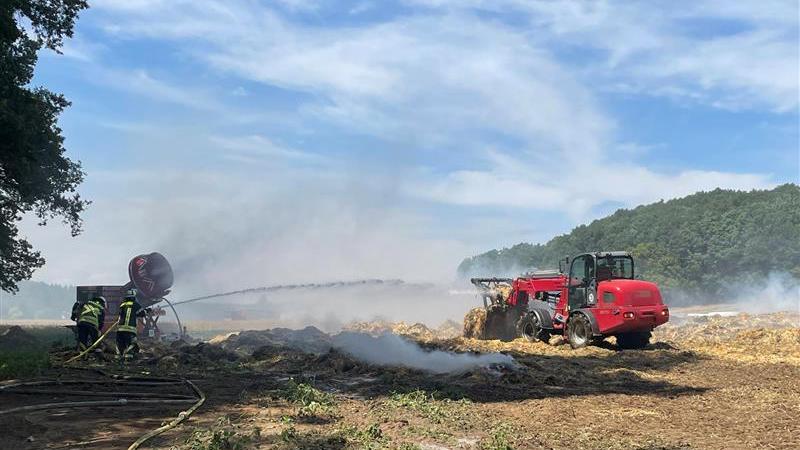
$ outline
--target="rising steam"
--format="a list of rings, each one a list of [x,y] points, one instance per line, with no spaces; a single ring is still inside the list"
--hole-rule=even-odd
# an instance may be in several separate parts
[[[511,356],[499,353],[483,354],[478,355],[448,352],[439,350],[425,351],[416,344],[394,334],[385,334],[378,337],[373,337],[365,334],[345,332],[334,336],[333,341],[334,347],[359,359],[376,365],[399,366],[423,370],[435,373],[458,373],[482,367],[493,365],[499,365],[517,368],[518,364]]]

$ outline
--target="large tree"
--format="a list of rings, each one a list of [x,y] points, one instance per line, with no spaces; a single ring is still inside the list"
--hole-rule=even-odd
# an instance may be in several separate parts
[[[58,52],[65,37],[71,37],[74,24],[79,12],[88,6],[85,0],[0,0],[0,289],[15,293],[19,281],[30,278],[34,270],[44,265],[44,257],[19,235],[17,224],[28,213],[36,216],[42,226],[50,219],[59,218],[70,227],[73,237],[81,231],[81,214],[89,203],[74,192],[85,176],[79,164],[66,157],[60,128],[57,123],[58,115],[70,104],[65,98],[42,87],[31,87],[38,51],[43,48]]]

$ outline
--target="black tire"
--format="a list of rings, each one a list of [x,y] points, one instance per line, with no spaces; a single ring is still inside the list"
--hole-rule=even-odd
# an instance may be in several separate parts
[[[620,334],[616,336],[617,346],[622,349],[638,349],[645,348],[649,343],[651,336],[651,331],[645,332],[633,332]]]
[[[530,342],[542,339],[546,332],[543,331],[539,317],[535,314],[529,313],[524,315],[517,321],[516,328],[516,336]]]
[[[570,318],[567,324],[567,339],[572,348],[576,349],[585,347],[591,343],[593,339],[593,334],[591,326],[588,319],[582,314],[578,313]]]

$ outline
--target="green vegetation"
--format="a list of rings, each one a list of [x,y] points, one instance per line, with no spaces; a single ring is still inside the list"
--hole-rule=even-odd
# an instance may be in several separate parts
[[[288,443],[292,441],[297,438],[298,434],[295,424],[294,419],[289,416],[281,416],[281,422],[283,426],[279,436],[282,442]]]
[[[484,276],[538,268],[558,267],[558,259],[584,252],[607,250],[626,250],[632,252],[636,261],[636,272],[644,278],[659,283],[672,304],[681,303],[680,293],[690,294],[709,302],[720,300],[743,283],[762,281],[769,273],[780,273],[800,280],[800,187],[787,183],[772,190],[744,192],[718,189],[664,202],[660,202],[628,210],[622,209],[609,216],[575,228],[570,233],[556,237],[545,244],[522,243],[506,249],[490,251],[464,260],[458,268],[460,276]]]
[[[479,446],[480,450],[513,450],[511,443],[511,438],[514,434],[513,428],[507,424],[501,423],[496,425],[491,429],[488,437],[480,441]]]
[[[437,401],[435,393],[428,393],[422,390],[415,390],[407,393],[392,393],[386,403],[390,408],[403,408],[415,411],[432,422],[435,423],[441,423],[448,419],[455,419],[459,418],[459,414],[454,410],[453,406],[460,406],[468,404],[469,400],[464,399],[456,401],[446,398]]]
[[[384,448],[388,445],[389,440],[383,433],[380,427],[376,422],[364,428],[360,428],[353,426],[343,426],[337,433],[355,448],[366,450],[375,450]]]
[[[326,434],[314,431],[301,434],[296,428],[294,419],[288,416],[283,416],[281,420],[283,427],[279,435],[280,440],[286,448],[299,449],[338,448],[354,448],[366,450],[375,450],[387,448],[390,440],[384,436],[377,422],[362,428],[352,425],[345,425],[334,430],[332,434]]]
[[[0,380],[32,377],[40,375],[46,369],[50,366],[49,357],[47,350],[28,350],[6,351],[0,350]]]
[[[214,427],[209,429],[196,429],[185,442],[189,450],[241,450],[252,448],[252,444],[258,437],[258,432],[245,433],[227,417],[220,417]]]
[[[50,348],[62,348],[74,346],[74,336],[70,330],[62,327],[32,327],[19,332],[17,327],[15,334],[3,334],[10,330],[6,328],[0,328],[0,379],[26,378],[41,375],[43,371],[50,367],[49,352]]]
[[[66,157],[62,132],[57,123],[58,116],[70,104],[63,96],[32,84],[38,53],[43,47],[58,52],[65,38],[72,36],[74,24],[80,11],[88,7],[85,0],[17,0],[1,2],[0,12],[0,290],[16,292],[18,282],[30,278],[34,270],[42,266],[45,260],[24,237],[20,237],[17,224],[27,214],[34,216],[43,224],[55,217],[70,226],[73,236],[81,231],[81,215],[88,205],[75,190],[85,177],[80,165]]]
[[[319,390],[308,384],[304,383],[297,383],[294,379],[290,379],[287,387],[284,392],[284,398],[300,406],[298,413],[301,416],[314,417],[312,416],[328,415],[333,413],[335,404],[333,395]]]
[[[60,349],[74,347],[76,344],[74,333],[68,328],[60,326],[33,326],[22,329],[38,343],[34,347],[45,350],[52,348],[56,348]]]
[[[400,444],[397,448],[399,450],[421,450],[422,448],[419,444],[409,443],[402,443],[404,444]]]

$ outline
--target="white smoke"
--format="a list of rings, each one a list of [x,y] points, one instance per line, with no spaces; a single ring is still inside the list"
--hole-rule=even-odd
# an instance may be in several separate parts
[[[437,373],[458,373],[478,368],[499,365],[514,368],[518,367],[518,363],[511,356],[499,353],[483,354],[478,355],[448,352],[439,350],[425,351],[416,344],[394,334],[386,334],[376,337],[359,333],[341,333],[333,337],[333,346],[338,349],[347,353],[358,359],[377,365],[392,366],[402,366]]]
[[[764,313],[784,311],[800,312],[800,282],[786,273],[770,273],[762,283],[742,283],[735,289],[738,293],[732,302],[742,311],[752,313]]]
[[[221,322],[217,325],[219,329],[240,329],[244,327],[270,328],[275,327],[301,328],[310,325],[332,333],[340,331],[343,326],[352,322],[382,320],[424,324],[429,327],[437,327],[447,320],[453,320],[460,323],[466,311],[481,304],[474,291],[460,285],[457,293],[449,293],[453,286],[422,283],[362,285],[334,288],[281,290],[273,292],[237,295],[215,299],[211,299],[175,306],[183,321],[202,321],[212,317]],[[252,322],[242,323],[238,320],[229,320],[237,317]],[[170,315],[162,320],[172,320]]]

